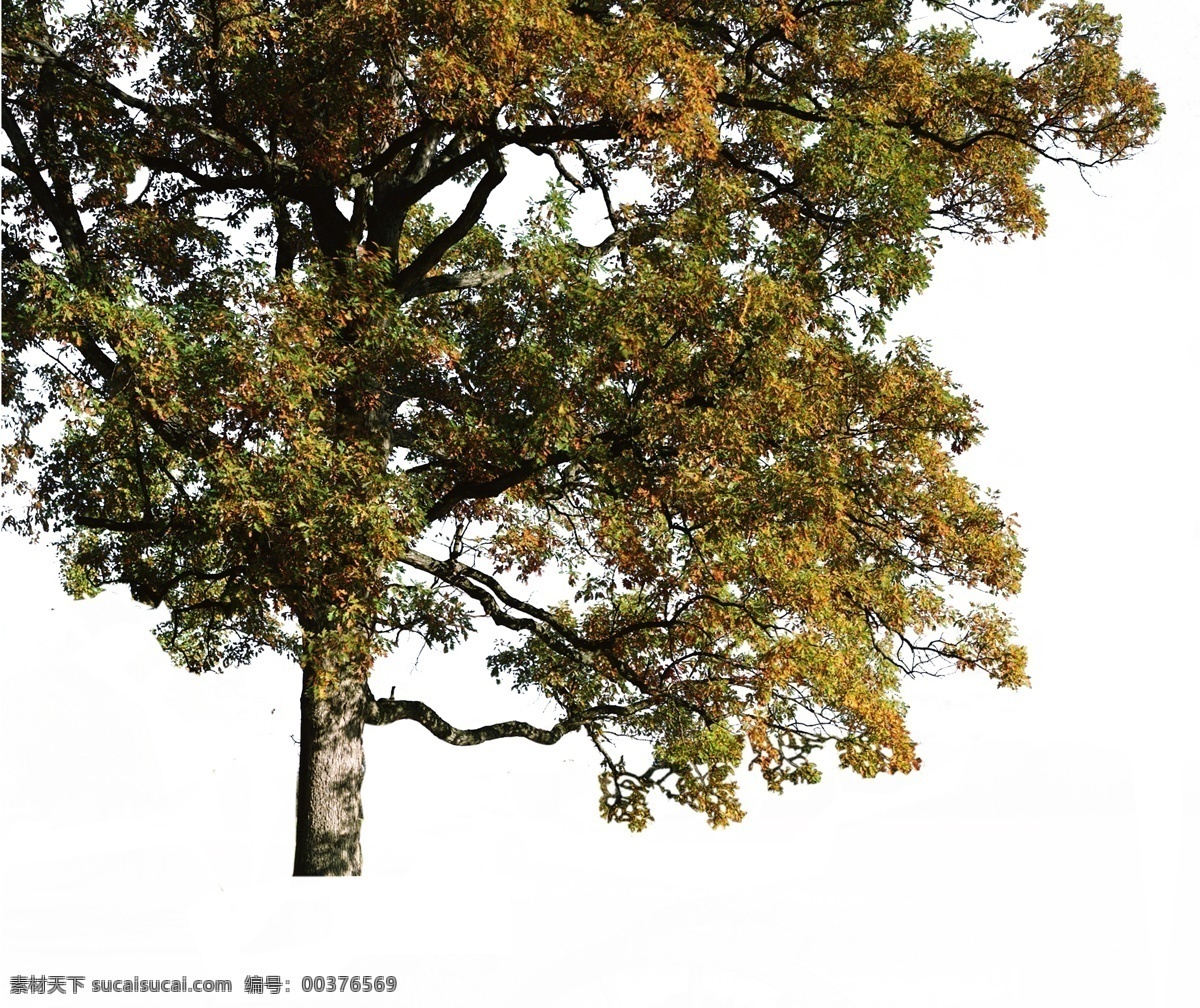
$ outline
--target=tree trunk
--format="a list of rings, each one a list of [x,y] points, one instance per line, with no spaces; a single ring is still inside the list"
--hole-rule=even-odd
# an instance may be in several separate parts
[[[304,686],[301,698],[300,757],[297,799],[297,825],[294,876],[338,876],[361,875],[361,789],[364,773],[363,734],[365,704],[363,672],[322,653],[319,645],[310,649],[304,664]]]

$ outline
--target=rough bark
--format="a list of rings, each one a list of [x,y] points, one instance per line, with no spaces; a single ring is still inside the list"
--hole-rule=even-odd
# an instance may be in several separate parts
[[[319,653],[310,655],[304,667],[304,687],[301,698],[300,757],[297,797],[297,822],[294,876],[360,876],[362,867],[360,836],[362,817],[361,790],[364,774],[363,732],[365,704],[362,671],[341,664]]]

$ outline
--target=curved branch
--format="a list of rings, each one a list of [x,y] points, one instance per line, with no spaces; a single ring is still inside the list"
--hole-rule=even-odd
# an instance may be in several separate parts
[[[496,579],[454,559],[440,560],[409,548],[399,559],[407,565],[431,575],[446,584],[456,588],[479,603],[493,622],[508,629],[535,632],[546,628],[567,642],[566,650],[595,650],[591,642],[585,640],[544,609],[522,601],[508,593]],[[525,614],[521,616],[514,615],[514,611]]]
[[[427,705],[419,701],[386,699],[376,700],[367,689],[365,718],[366,724],[383,725],[405,720],[416,721],[442,741],[458,746],[472,746],[500,738],[524,738],[541,745],[553,745],[567,734],[605,719],[622,717],[651,706],[658,701],[648,700],[628,705],[598,705],[578,712],[565,718],[549,728],[541,728],[523,721],[507,721],[472,729],[458,729],[451,725]]]
[[[728,107],[741,108],[753,111],[776,111],[799,120],[820,124],[828,122],[829,116],[801,109],[792,104],[781,101],[740,96],[730,91],[721,91],[714,96],[717,102]]]
[[[488,162],[487,172],[472,192],[462,212],[449,226],[427,244],[415,257],[412,262],[398,273],[395,283],[398,290],[403,291],[406,300],[411,299],[414,290],[441,261],[450,250],[465,237],[481,218],[491,194],[506,176],[506,170],[502,157],[497,150],[490,150],[485,155]]]
[[[525,460],[517,467],[490,480],[470,481],[457,484],[431,506],[427,512],[427,521],[431,523],[445,517],[460,503],[470,500],[495,497],[516,486],[544,468],[571,461],[573,455],[564,451],[553,453],[543,460]],[[453,275],[444,279],[454,279]],[[441,288],[448,290],[457,288]],[[443,279],[439,277],[431,280]]]
[[[454,559],[439,560],[409,548],[400,557],[401,562],[432,575],[444,583],[458,589],[478,602],[494,622],[509,629],[534,632],[550,630],[558,640],[545,640],[547,644],[563,652],[580,656],[609,652],[618,640],[631,634],[650,629],[668,629],[677,623],[671,619],[648,619],[627,624],[601,638],[590,638],[579,633],[545,609],[520,600],[505,589],[496,578]],[[621,675],[647,693],[652,690],[626,669],[620,669]]]

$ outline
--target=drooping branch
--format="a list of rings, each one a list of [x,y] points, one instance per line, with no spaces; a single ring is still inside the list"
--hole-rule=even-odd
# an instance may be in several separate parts
[[[551,647],[569,654],[580,656],[610,652],[619,639],[644,630],[667,629],[677,624],[673,619],[651,619],[634,621],[602,637],[591,638],[577,632],[548,610],[517,598],[505,589],[496,578],[454,559],[439,560],[410,548],[399,557],[403,563],[432,575],[444,583],[456,588],[481,604],[487,615],[498,625],[514,630],[538,633]],[[641,679],[623,668],[617,668],[622,677],[647,693],[652,691]],[[553,636],[548,640],[546,630]]]
[[[495,578],[453,559],[440,560],[410,548],[399,558],[407,565],[431,575],[446,584],[456,588],[480,604],[484,611],[497,625],[517,631],[537,633],[547,628],[564,641],[566,649],[593,650],[579,647],[585,640],[546,610],[512,596]]]
[[[455,559],[439,560],[409,548],[399,559],[404,563],[427,573],[478,602],[486,615],[498,626],[535,635],[547,648],[584,665],[590,665],[601,655],[612,674],[640,691],[644,699],[637,703],[647,705],[667,700],[691,710],[707,723],[711,721],[710,715],[703,707],[678,695],[668,696],[617,654],[617,644],[622,638],[646,630],[667,630],[677,625],[678,619],[649,619],[632,621],[601,637],[589,637],[576,631],[548,610],[516,598],[493,577]]]
[[[553,147],[539,146],[531,146],[527,149],[540,156],[546,156],[550,158],[559,176],[570,185],[577,193],[587,193],[587,186],[575,176],[563,162],[557,151]]]
[[[846,221],[839,217],[821,210],[810,200],[803,197],[800,184],[796,181],[787,181],[768,170],[752,162],[737,157],[728,145],[722,145],[720,152],[723,159],[735,168],[763,179],[772,187],[757,197],[757,202],[762,203],[788,196],[805,217],[827,228],[836,228],[844,225]]]
[[[30,148],[18,121],[6,105],[3,110],[3,129],[9,141],[14,156],[3,158],[4,167],[13,172],[27,187],[33,199],[54,228],[68,261],[68,268],[76,272],[85,271],[88,256],[87,235],[78,211],[71,200],[69,188],[64,199],[54,192],[42,176],[36,157]],[[76,343],[77,349],[90,367],[106,382],[112,379],[118,364],[96,340],[84,332],[79,332]]]

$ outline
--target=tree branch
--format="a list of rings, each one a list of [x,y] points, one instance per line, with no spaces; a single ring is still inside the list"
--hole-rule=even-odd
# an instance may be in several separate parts
[[[230,132],[199,122],[193,117],[180,114],[180,108],[159,105],[126,91],[100,75],[90,72],[56,50],[44,41],[23,35],[19,40],[38,51],[30,52],[4,47],[0,56],[40,66],[52,66],[63,70],[81,81],[91,85],[120,104],[163,120],[181,122],[198,135],[213,141],[226,148],[249,153],[264,163],[270,162],[268,155],[251,137]],[[281,162],[276,162],[275,167],[283,166]]]
[[[418,152],[427,148],[431,156],[438,132],[444,127],[434,121],[427,121],[395,138],[378,154],[355,170],[355,174],[359,174],[368,179],[373,178],[390,166],[395,159],[407,148],[419,140]]]
[[[591,638],[578,633],[545,609],[519,599],[506,590],[496,578],[454,559],[440,560],[409,548],[399,558],[401,562],[430,574],[479,602],[488,616],[497,624],[513,630],[538,633],[547,644],[559,651],[577,657],[605,652],[622,676],[649,695],[651,688],[613,657],[611,650],[618,639],[643,630],[671,628],[677,622],[672,619],[650,619],[630,623],[600,638]],[[558,640],[546,639],[545,630],[551,631]]]
[[[754,111],[774,111],[782,113],[799,120],[820,124],[828,122],[828,117],[814,112],[803,110],[791,104],[776,100],[771,100],[743,97],[729,91],[722,91],[715,95],[717,102],[728,107],[742,108]]]
[[[500,152],[493,148],[485,153],[489,166],[483,178],[474,189],[461,214],[444,230],[429,242],[396,277],[396,288],[407,296],[408,291],[426,278],[426,276],[458,242],[462,240],[481,218],[490,196],[507,174]]]
[[[571,454],[561,451],[552,454],[542,461],[526,460],[517,467],[490,480],[465,482],[456,485],[427,510],[427,520],[431,523],[448,515],[456,505],[468,500],[495,497],[525,480],[544,467],[561,464],[571,460]]]
[[[508,593],[495,578],[453,559],[440,560],[409,548],[399,558],[403,563],[432,575],[442,582],[458,589],[479,603],[486,613],[496,624],[516,631],[537,633],[548,628],[569,643],[558,648],[572,654],[584,640],[542,608],[520,600]],[[526,614],[522,616],[514,615],[514,611]]]
[[[511,275],[516,267],[509,265],[504,265],[491,270],[471,271],[428,277],[416,283],[405,296],[406,301],[433,294],[485,287],[495,283]]]
[[[34,201],[42,210],[54,228],[67,258],[69,270],[77,273],[87,271],[85,264],[88,258],[87,235],[77,209],[71,202],[64,204],[53,191],[42,176],[35,157],[14,114],[5,106],[2,113],[3,131],[8,136],[14,157],[3,157],[3,165],[11,171],[27,186]],[[106,382],[112,379],[118,364],[94,338],[79,332],[76,346],[85,361]]]
[[[153,532],[159,534],[165,534],[168,529],[167,523],[153,520],[115,520],[83,515],[76,515],[73,519],[76,524],[84,528],[124,533],[145,532]]]
[[[26,184],[38,205],[48,218],[68,255],[78,259],[83,257],[85,250],[85,233],[77,211],[73,206],[64,206],[43,177],[33,153],[15,116],[6,104],[2,113],[3,132],[8,136],[14,154],[14,158],[4,157],[4,165]]]
[[[442,741],[458,746],[472,746],[500,738],[524,738],[541,745],[553,745],[567,734],[605,719],[623,717],[652,706],[656,701],[647,699],[630,705],[599,705],[582,710],[565,718],[549,728],[541,728],[522,721],[507,721],[472,729],[458,729],[451,725],[427,705],[419,701],[386,699],[376,700],[367,688],[365,720],[370,725],[384,725],[404,720],[415,720]]]

